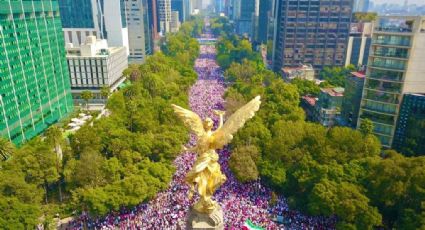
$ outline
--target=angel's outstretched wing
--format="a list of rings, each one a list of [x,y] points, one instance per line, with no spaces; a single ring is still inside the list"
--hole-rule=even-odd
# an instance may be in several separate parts
[[[256,111],[258,111],[261,103],[259,95],[238,110],[232,115],[229,118],[224,125],[213,133],[213,137],[214,143],[213,141],[214,148],[219,149],[223,148],[227,144],[233,139],[233,135],[245,124],[245,122],[254,116]]]
[[[201,118],[195,113],[189,110],[183,108],[179,106],[172,104],[172,106],[175,112],[187,127],[191,129],[191,131],[197,135],[197,137],[203,136],[205,132],[203,126]]]

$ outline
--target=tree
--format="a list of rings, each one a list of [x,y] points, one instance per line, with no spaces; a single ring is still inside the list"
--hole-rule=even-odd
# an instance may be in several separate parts
[[[0,226],[2,226],[2,229],[35,229],[38,223],[38,220],[41,214],[39,205],[34,204],[30,204],[19,201],[16,197],[4,197],[0,195],[0,213],[3,213],[0,216]]]
[[[352,65],[347,66],[349,67],[325,67],[320,73],[321,79],[322,79],[326,81],[331,85],[335,87],[344,87],[345,85],[345,79],[348,74],[353,71],[355,71],[355,67]]]
[[[374,127],[373,126],[373,122],[369,119],[363,119],[360,124],[360,126],[359,130],[364,136],[372,134],[373,132]]]
[[[105,99],[107,99],[111,93],[111,88],[108,86],[106,85],[101,88],[101,93],[100,91],[101,96]]]
[[[53,125],[46,131],[45,135],[48,143],[50,143],[54,148],[54,150],[56,154],[56,168],[57,172],[61,172],[62,170],[63,164],[62,159],[63,161],[62,140],[63,142],[62,130],[58,127],[59,126]],[[60,202],[62,202],[62,188],[61,181],[62,183],[62,179],[61,177],[58,181],[59,197]]]
[[[13,144],[10,141],[0,137],[0,155],[3,160],[6,160],[12,156],[15,150],[15,148]]]
[[[300,95],[301,96],[307,95],[318,96],[320,92],[320,87],[312,81],[296,78],[290,82],[292,83],[290,84],[294,84],[297,88]]]
[[[93,93],[91,91],[85,90],[86,91],[82,91],[81,93],[81,97],[85,102],[86,108],[88,111],[89,107],[89,103],[88,105],[89,99],[90,101],[93,97]]]
[[[356,12],[355,11],[354,16],[355,21],[360,22],[371,22],[376,20],[378,15],[377,14],[376,12]]]
[[[45,193],[45,203],[48,204],[48,199],[49,185],[57,182],[59,178],[59,173],[57,169],[57,159],[56,155],[50,146],[48,145],[39,138],[35,138],[27,144],[21,148],[16,157],[17,162],[24,171],[26,176],[25,177],[28,182],[36,185],[43,188]]]
[[[233,173],[234,172],[237,179],[241,182],[245,182],[252,181],[258,179],[259,174],[255,162],[256,159],[258,162],[259,154],[258,149],[254,146],[243,146],[239,147],[233,151],[231,156],[229,160],[229,166]]]

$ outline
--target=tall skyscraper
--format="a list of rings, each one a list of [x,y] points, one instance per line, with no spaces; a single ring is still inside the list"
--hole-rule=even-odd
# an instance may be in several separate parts
[[[312,64],[315,70],[319,71],[326,66],[342,66],[344,65],[347,42],[352,14],[352,0],[278,0],[276,3],[276,14],[273,50],[273,70],[278,71],[283,67],[287,67],[296,66],[300,64]]]
[[[59,4],[65,41],[67,43],[72,43],[76,46],[78,46],[85,41],[86,37],[91,36],[95,36],[103,39],[107,39],[109,45],[114,46],[120,46],[129,47],[128,40],[128,32],[124,0],[59,0]]]
[[[381,140],[383,147],[391,147],[394,138],[395,128],[400,112],[400,107],[403,95],[407,93],[425,93],[424,75],[425,71],[425,17],[404,17],[391,16],[378,18],[373,35],[371,53],[369,58],[361,105],[357,127],[360,127],[361,122],[365,119],[370,119],[374,125],[374,134]]]
[[[153,38],[151,32],[150,28],[149,17],[148,0],[140,0],[136,1],[130,0],[125,0],[128,27],[129,45],[129,63],[142,63],[145,59],[147,55],[152,54],[151,39]]]
[[[353,11],[354,12],[368,12],[369,6],[369,0],[354,0]]]
[[[173,11],[177,11],[179,15],[179,20],[180,22],[184,22],[186,17],[185,14],[187,14],[185,7],[184,0],[171,0],[171,10]]]
[[[423,131],[425,128],[425,94],[405,94],[400,108],[400,113],[399,118],[397,122],[397,126],[392,147],[398,151],[406,155],[411,156],[425,155],[425,136],[423,135]]]
[[[65,51],[58,5],[57,0],[47,1],[18,1],[0,1],[0,136],[11,139],[15,144],[19,144],[34,137],[56,122],[65,117],[73,110],[73,106],[70,88],[69,74],[65,57]]]
[[[160,32],[164,35],[169,32],[170,32],[171,12],[171,0],[158,0],[157,2],[157,6],[159,22],[159,26]]]
[[[241,35],[245,35],[255,40],[258,28],[259,5],[259,0],[239,0],[239,4],[235,4],[235,7],[239,7],[241,8],[235,10],[239,13],[235,15],[239,17],[235,18],[236,24],[236,29],[237,33]]]
[[[256,41],[262,43],[266,44],[272,31],[269,31],[273,21],[272,22],[273,16],[273,4],[274,0],[260,0],[259,2],[259,6],[258,27],[258,31],[256,39]]]
[[[184,14],[184,21],[186,21],[190,20],[191,14],[191,0],[183,0]]]
[[[159,28],[158,27],[158,20],[157,5],[157,1],[155,0],[148,0],[149,18],[150,28],[152,32],[153,40],[157,39],[158,37]]]

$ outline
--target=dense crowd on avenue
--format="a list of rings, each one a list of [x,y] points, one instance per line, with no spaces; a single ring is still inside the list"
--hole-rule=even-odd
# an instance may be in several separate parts
[[[228,149],[219,150],[221,168],[227,177],[226,183],[216,192],[214,199],[218,201],[223,209],[226,229],[240,229],[246,220],[250,219],[253,223],[268,229],[330,229],[334,228],[335,221],[319,217],[309,217],[289,209],[286,200],[280,196],[276,205],[270,208],[271,191],[262,185],[260,181],[243,184],[239,183],[232,174],[227,163],[231,153]],[[84,214],[72,222],[69,228],[74,230],[81,229],[85,226],[92,229],[185,229],[185,220],[190,207],[197,199],[196,194],[190,201],[188,197],[189,188],[184,181],[185,176],[195,161],[196,154],[187,152],[179,155],[175,160],[176,171],[168,189],[160,193],[151,201],[140,205],[132,209],[123,209],[119,212],[114,212],[101,219],[91,220]],[[216,51],[214,45],[201,45],[199,58],[195,62],[195,69],[199,77],[198,81],[193,85],[190,91],[190,109],[200,115],[202,119],[210,117],[217,123],[218,117],[213,114],[213,110],[224,110],[224,95],[225,89],[222,72],[215,60]],[[283,217],[283,225],[272,221],[277,216]],[[196,140],[192,137],[187,145],[192,146]],[[203,38],[211,38],[211,34],[205,34]]]

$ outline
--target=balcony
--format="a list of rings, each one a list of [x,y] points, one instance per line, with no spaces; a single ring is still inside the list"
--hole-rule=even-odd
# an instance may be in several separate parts
[[[397,105],[393,104],[389,104],[381,103],[373,101],[365,100],[362,105],[363,109],[371,111],[374,111],[386,114],[396,114],[397,110]]]
[[[377,91],[387,92],[394,93],[401,93],[402,88],[402,84],[401,83],[389,82],[381,81],[373,79],[367,79],[367,81],[365,87],[365,88]]]
[[[406,68],[406,65],[404,61],[395,60],[391,60],[379,58],[375,58],[372,62],[371,65],[372,67],[376,67],[388,69],[403,70],[407,69]]]
[[[407,59],[408,57],[408,50],[403,48],[394,48],[382,47],[378,47],[376,48],[375,48],[373,53],[371,54],[372,56],[389,57],[394,58]]]
[[[369,89],[366,89],[365,98],[365,99],[375,101],[377,101],[390,104],[398,104],[400,103],[399,94],[390,93],[386,93],[381,91],[377,91]]]
[[[385,26],[381,27],[377,27],[376,26],[375,31],[382,32],[387,32],[404,33],[409,33],[413,32],[412,28],[406,27],[402,28],[404,27],[394,27],[390,26],[386,27]]]
[[[373,44],[381,45],[396,46],[405,46],[409,47],[410,45],[410,38],[409,36],[405,36],[387,35],[375,35],[373,39]]]
[[[371,111],[363,110],[361,115],[361,119],[369,119],[374,122],[383,124],[381,125],[393,126],[395,117],[392,115],[386,115],[378,113],[373,112]],[[383,133],[387,134],[390,132],[385,132],[385,130],[380,130],[381,132],[379,133]],[[364,109],[363,107],[362,109]]]

